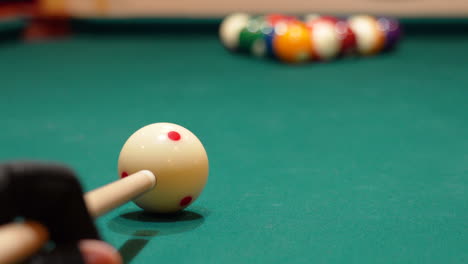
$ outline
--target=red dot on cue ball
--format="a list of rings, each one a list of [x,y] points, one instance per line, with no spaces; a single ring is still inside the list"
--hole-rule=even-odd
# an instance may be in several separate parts
[[[174,131],[170,131],[168,134],[168,138],[174,141],[177,141],[181,139],[181,135],[178,132]]]
[[[180,202],[180,206],[186,206],[192,201],[192,197],[191,196],[187,196],[183,198]]]
[[[124,178],[128,176],[129,174],[128,173],[124,171],[124,172],[121,173],[121,178]]]

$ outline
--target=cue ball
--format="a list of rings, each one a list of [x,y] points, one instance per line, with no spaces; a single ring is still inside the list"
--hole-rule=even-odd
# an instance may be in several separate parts
[[[121,151],[118,162],[118,168],[119,176],[122,178],[142,170],[150,170],[156,177],[156,186],[151,190],[136,198],[134,202],[145,211],[157,213],[172,213],[182,210],[195,201],[202,191],[207,181],[209,168],[207,154],[201,142],[194,134],[184,127],[170,123],[154,123],[146,126],[140,129],[128,138]]]

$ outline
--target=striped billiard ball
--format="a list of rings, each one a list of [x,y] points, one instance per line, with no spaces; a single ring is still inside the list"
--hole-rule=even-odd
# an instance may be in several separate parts
[[[374,55],[382,51],[385,45],[385,36],[384,32],[380,29],[380,25],[376,17],[365,15],[357,15],[349,18],[348,21],[350,27],[354,33],[356,37],[356,48],[358,53],[362,55]]]
[[[338,19],[338,20],[335,25],[341,42],[340,56],[348,55],[356,53],[357,46],[357,42],[355,34],[345,19]]]
[[[314,59],[327,61],[333,59],[339,55],[341,50],[342,43],[341,42],[340,36],[336,28],[337,19],[333,17],[327,16],[307,16],[305,22],[311,33],[310,34],[311,40],[313,47],[313,53]]]

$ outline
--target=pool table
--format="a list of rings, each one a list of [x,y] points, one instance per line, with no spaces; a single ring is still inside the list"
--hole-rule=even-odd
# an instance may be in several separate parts
[[[35,159],[63,162],[75,170],[85,190],[91,190],[117,179],[117,157],[126,139],[140,127],[157,122],[172,122],[185,126],[198,136],[206,148],[210,163],[209,181],[200,198],[184,212],[169,216],[157,216],[144,213],[133,203],[128,203],[98,219],[96,223],[104,239],[118,249],[127,263],[460,263],[468,263],[468,22],[463,19],[404,19],[405,36],[397,50],[373,57],[341,59],[333,62],[292,65],[230,53],[219,42],[217,32],[219,20],[168,19],[111,21],[94,19],[72,21],[75,33],[68,37],[27,44],[10,38],[0,41],[0,160]]]

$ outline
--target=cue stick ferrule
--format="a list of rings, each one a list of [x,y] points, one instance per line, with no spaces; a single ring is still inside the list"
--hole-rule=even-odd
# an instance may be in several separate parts
[[[94,219],[121,205],[133,199],[156,186],[156,178],[154,174],[146,169],[138,172],[99,188],[85,194],[84,198],[90,214]]]

